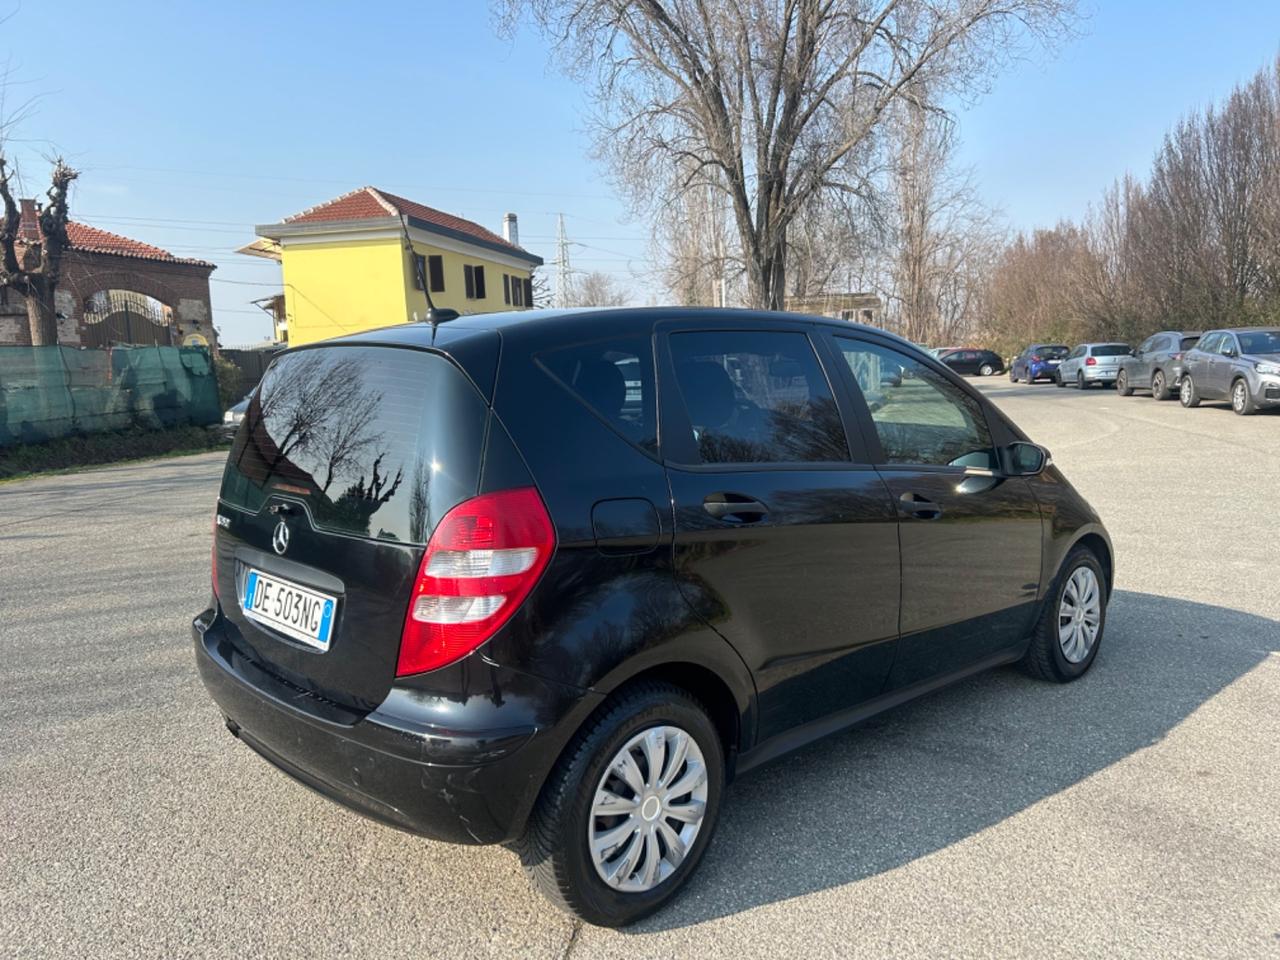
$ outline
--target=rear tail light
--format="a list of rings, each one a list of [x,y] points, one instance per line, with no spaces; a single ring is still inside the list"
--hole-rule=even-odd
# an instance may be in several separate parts
[[[453,507],[438,524],[427,545],[409,603],[400,648],[396,674],[403,676],[436,669],[462,658],[487,640],[511,617],[535,585],[549,561],[555,545],[554,527],[537,490],[529,487],[478,496]]]
[[[1172,354],[1171,359],[1175,361],[1182,361],[1183,355],[1181,352]]]
[[[1093,366],[1097,365],[1097,359],[1091,356],[1085,359],[1085,366]]]

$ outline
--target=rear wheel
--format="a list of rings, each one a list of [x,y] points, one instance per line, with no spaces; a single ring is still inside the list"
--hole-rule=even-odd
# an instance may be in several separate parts
[[[1232,409],[1236,414],[1246,416],[1256,413],[1257,406],[1249,390],[1247,382],[1242,378],[1237,378],[1232,387],[1231,397]]]
[[[1009,372],[1009,379],[1011,383],[1018,383],[1018,378],[1015,374],[1013,369],[1011,368]]]
[[[1063,683],[1077,679],[1087,671],[1096,657],[1105,626],[1107,595],[1106,579],[1099,558],[1088,547],[1078,546],[1068,556],[1045,603],[1030,644],[1021,664],[1026,672],[1042,680]]]
[[[1190,374],[1184,374],[1182,378],[1179,390],[1179,398],[1182,405],[1187,408],[1197,407],[1200,403],[1200,397]]]
[[[1161,401],[1170,399],[1171,395],[1166,382],[1164,373],[1161,371],[1156,371],[1153,375],[1151,385],[1151,393],[1154,400]]]
[[[1126,372],[1122,370],[1117,376],[1116,385],[1117,392],[1122,396],[1126,397],[1134,395],[1134,388],[1130,386]]]
[[[1066,384],[1064,381],[1060,369],[1055,375],[1055,383],[1058,388],[1065,388]]]
[[[980,376],[987,377],[991,376],[995,373],[995,369],[993,365],[986,363],[981,366],[979,370]]]
[[[670,684],[653,682],[635,686],[619,695],[577,735],[548,779],[518,846],[522,861],[539,890],[556,905],[590,923],[608,926],[626,925],[655,911],[674,895],[698,866],[716,824],[724,774],[723,747],[703,706],[685,691]]]
[[[1076,378],[1076,385],[1079,390],[1083,391],[1086,387],[1086,383],[1083,372],[1078,370]]]

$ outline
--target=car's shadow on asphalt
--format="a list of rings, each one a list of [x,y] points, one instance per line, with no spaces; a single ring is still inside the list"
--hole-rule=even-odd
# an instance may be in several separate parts
[[[1224,608],[1120,590],[1110,605],[1103,647],[1091,672],[1075,684],[1055,685],[1033,680],[1010,668],[973,678],[806,748],[736,782],[726,793],[721,822],[703,863],[683,894],[656,915],[627,929],[634,934],[677,928],[856,881],[907,864],[983,830],[1158,741],[1212,697],[1280,648],[1280,622]]]

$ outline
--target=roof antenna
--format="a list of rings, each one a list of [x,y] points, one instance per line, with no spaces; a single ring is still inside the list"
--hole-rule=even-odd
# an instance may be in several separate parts
[[[425,257],[420,259],[414,250],[409,234],[407,222],[403,212],[400,218],[406,248],[410,254],[418,282],[426,297],[428,308],[424,319],[433,326],[433,339],[435,328],[441,323],[455,319],[460,316],[459,312],[450,308],[437,308],[432,299],[424,269]]]

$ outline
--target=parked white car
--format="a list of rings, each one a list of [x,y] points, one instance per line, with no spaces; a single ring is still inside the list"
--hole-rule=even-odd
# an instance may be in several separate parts
[[[1081,389],[1096,384],[1107,386],[1113,385],[1119,372],[1121,359],[1131,355],[1132,349],[1128,343],[1088,343],[1076,345],[1059,365],[1056,374],[1056,385],[1061,388],[1071,383]]]

